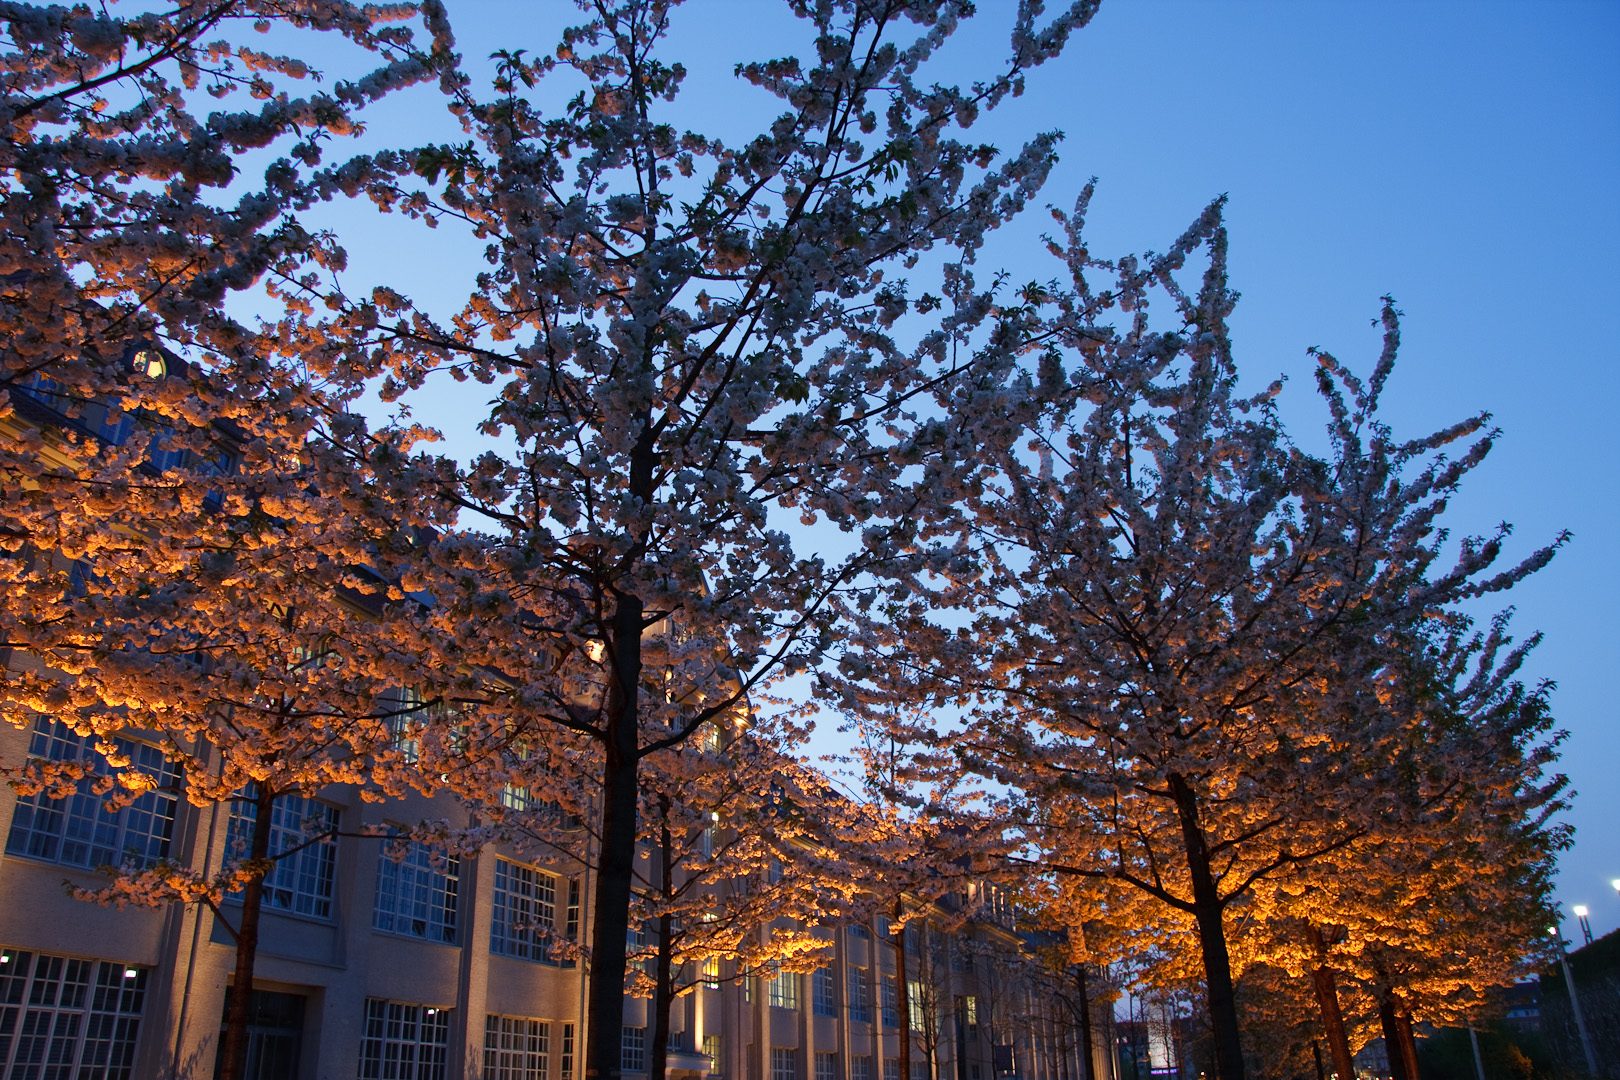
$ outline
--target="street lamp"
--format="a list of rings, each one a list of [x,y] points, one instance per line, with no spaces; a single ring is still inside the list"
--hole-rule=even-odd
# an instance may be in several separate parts
[[[1592,944],[1593,940],[1589,919],[1589,909],[1584,905],[1574,905],[1572,910],[1577,917],[1584,937],[1584,944],[1588,945]]]
[[[1565,942],[1557,926],[1549,928],[1549,933],[1557,942],[1559,957],[1579,1035],[1588,1068],[1588,1074],[1596,1080],[1601,1075],[1598,1070],[1596,1058],[1584,1019],[1565,949]]]

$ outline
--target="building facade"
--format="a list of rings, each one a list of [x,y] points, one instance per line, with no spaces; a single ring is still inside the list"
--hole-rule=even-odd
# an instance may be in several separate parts
[[[591,875],[539,864],[500,844],[459,859],[361,833],[445,815],[446,807],[420,795],[378,804],[341,787],[277,802],[276,851],[296,847],[309,828],[338,833],[279,861],[268,882],[255,977],[249,1075],[257,1080],[461,1080],[576,1080],[581,1069],[586,973],[561,943],[588,941]],[[192,807],[169,786],[110,813],[87,778],[69,798],[5,793],[0,804],[0,1080],[58,1077],[201,1078],[212,1076],[235,963],[231,904],[116,909],[71,898],[63,886],[93,889],[106,883],[95,868],[127,858],[167,858],[205,872],[227,859],[247,824],[225,806]],[[1039,989],[1007,906],[972,897],[978,919],[941,909],[937,920],[914,919],[906,933],[909,1017],[898,1015],[895,952],[884,923],[826,929],[827,961],[815,971],[740,978],[725,964],[674,1003],[667,1074],[684,1080],[899,1080],[899,1039],[909,1029],[913,1080],[1066,1080],[1083,1076],[1075,1017]],[[94,761],[96,755],[68,727],[41,717],[31,731],[0,729],[0,760],[14,764],[26,757]],[[633,1076],[647,1069],[647,1001],[626,1000],[623,1066]],[[164,765],[154,748],[133,737],[120,749],[161,775]],[[1108,1076],[1110,1033],[1099,1017],[1095,1042],[1098,1076]]]

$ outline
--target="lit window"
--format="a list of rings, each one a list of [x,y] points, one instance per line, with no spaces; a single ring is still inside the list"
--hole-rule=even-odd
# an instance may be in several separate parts
[[[711,1071],[722,1071],[722,1037],[717,1034],[706,1034],[703,1039],[703,1053],[710,1060]]]
[[[704,959],[701,965],[701,981],[704,988],[711,990],[719,990],[721,974],[719,958],[711,956]]]
[[[908,1008],[910,1029],[916,1031],[926,1031],[925,1022],[923,982],[916,980],[911,980],[907,982],[908,990]]]
[[[368,998],[365,1003],[365,1025],[361,1048],[359,1078],[364,1080],[446,1080],[451,1010],[408,1003]]]
[[[29,756],[54,761],[81,762],[95,774],[78,782],[72,795],[54,800],[44,792],[18,798],[6,846],[7,853],[89,868],[127,863],[146,865],[168,856],[176,811],[179,774],[156,747],[119,738],[112,740],[119,754],[127,756],[136,770],[154,779],[157,790],[146,791],[126,807],[110,812],[105,798],[92,790],[98,777],[112,772],[104,757],[94,750],[95,738],[78,736],[66,725],[42,716],[35,721],[29,748]]]
[[[486,1016],[482,1080],[548,1080],[548,1068],[550,1025],[546,1022],[533,1019],[494,1015]]]
[[[555,925],[556,879],[549,874],[502,858],[496,859],[490,951],[497,954],[547,963],[556,963],[551,945]]]
[[[275,865],[264,880],[263,903],[268,907],[323,919],[331,918],[339,808],[295,794],[279,796],[273,804],[269,854]],[[232,859],[246,859],[257,814],[256,785],[250,784],[237,792],[227,830]],[[239,902],[241,897],[234,893],[229,899]]]
[[[0,1077],[94,1077],[98,1080],[131,1080],[148,970],[111,962],[71,958],[0,947]]]
[[[798,976],[790,972],[780,972],[770,979],[768,988],[769,1004],[776,1007],[796,1010],[799,1006],[799,993]]]
[[[458,906],[458,860],[435,852],[424,844],[414,841],[405,843],[401,852],[395,843],[384,841],[379,857],[373,925],[376,930],[450,944],[455,944]]]
[[[797,1080],[797,1056],[795,1048],[783,1047],[771,1047],[771,1080]]]

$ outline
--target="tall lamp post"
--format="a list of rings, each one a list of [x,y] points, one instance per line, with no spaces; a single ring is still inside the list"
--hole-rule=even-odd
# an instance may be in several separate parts
[[[1564,940],[1559,927],[1549,927],[1549,933],[1557,942],[1559,957],[1571,1004],[1588,1069],[1588,1074],[1596,1080],[1603,1075],[1599,1072],[1596,1058],[1580,1005],[1573,976],[1568,961]]]
[[[1577,917],[1584,939],[1584,945],[1592,945],[1593,939],[1589,918],[1589,909],[1584,905],[1575,905],[1572,910]]]

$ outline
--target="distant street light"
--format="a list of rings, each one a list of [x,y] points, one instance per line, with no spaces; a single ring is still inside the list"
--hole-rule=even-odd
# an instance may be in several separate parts
[[[1588,1068],[1588,1074],[1596,1080],[1603,1075],[1598,1070],[1597,1061],[1585,1022],[1565,949],[1565,942],[1558,927],[1549,927],[1549,933],[1557,941],[1559,957],[1580,1039]]]
[[[1584,905],[1573,905],[1573,912],[1577,917],[1584,936],[1584,944],[1589,945],[1594,942],[1588,917],[1589,909]]]

